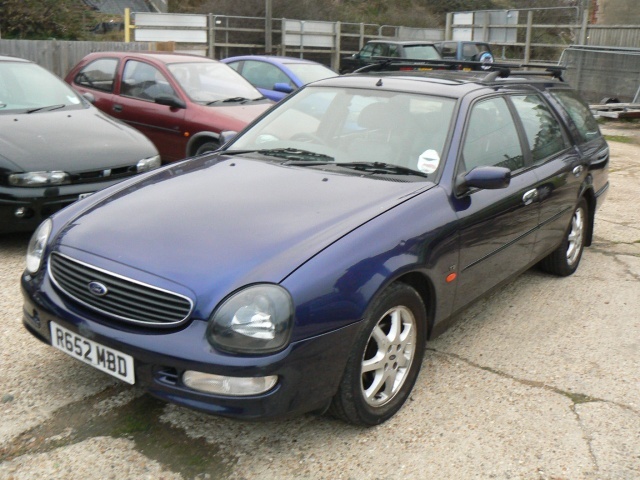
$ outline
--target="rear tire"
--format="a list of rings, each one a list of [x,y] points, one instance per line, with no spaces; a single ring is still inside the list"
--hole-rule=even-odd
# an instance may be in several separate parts
[[[584,248],[589,219],[587,203],[583,197],[579,202],[572,216],[571,222],[562,242],[558,248],[548,256],[541,261],[540,265],[543,270],[549,273],[560,276],[567,276],[573,274],[578,268]]]
[[[380,424],[394,415],[402,406],[410,394],[419,373],[425,349],[427,323],[425,307],[419,294],[411,287],[403,283],[395,283],[390,286],[372,302],[364,321],[363,328],[358,336],[348,360],[344,374],[337,393],[333,399],[329,412],[338,418],[354,424],[369,426]]]

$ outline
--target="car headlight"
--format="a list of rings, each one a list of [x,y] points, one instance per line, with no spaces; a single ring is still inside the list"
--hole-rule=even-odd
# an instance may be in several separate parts
[[[24,187],[37,187],[53,185],[61,185],[69,182],[69,174],[63,171],[34,171],[36,172],[15,173],[9,175],[9,181],[10,185]]]
[[[161,159],[159,155],[154,155],[156,156],[146,158],[139,161],[136,166],[137,172],[140,173],[152,170],[157,168],[161,166]]]
[[[212,345],[223,350],[234,352],[259,354],[271,352],[281,349],[289,342],[293,318],[293,303],[289,293],[282,287],[271,284],[261,284],[247,287],[228,298],[213,314],[210,320],[207,332],[207,338]]]
[[[49,219],[43,221],[33,234],[28,245],[26,257],[26,268],[29,273],[35,274],[40,268],[44,253],[52,228],[52,221]]]

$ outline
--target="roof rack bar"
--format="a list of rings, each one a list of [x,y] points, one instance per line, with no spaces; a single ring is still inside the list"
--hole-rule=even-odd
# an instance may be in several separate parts
[[[466,61],[435,59],[428,60],[424,59],[416,59],[392,57],[372,57],[375,63],[362,67],[353,73],[361,73],[373,71],[393,71],[400,70],[404,67],[408,69],[461,70],[466,68],[481,67],[480,72],[485,71],[488,75],[482,80],[488,82],[494,81],[498,78],[506,78],[515,73],[514,70],[529,75],[550,76],[563,82],[562,73],[567,67],[555,64],[532,64],[510,63],[487,63],[471,61]]]

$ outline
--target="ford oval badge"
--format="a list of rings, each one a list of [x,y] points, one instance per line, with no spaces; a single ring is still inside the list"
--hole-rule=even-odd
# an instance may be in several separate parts
[[[103,284],[99,282],[95,281],[93,281],[88,284],[89,291],[96,296],[101,297],[105,296],[108,292],[108,288]]]

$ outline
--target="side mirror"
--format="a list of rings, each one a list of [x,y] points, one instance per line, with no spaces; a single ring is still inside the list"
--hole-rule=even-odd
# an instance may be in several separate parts
[[[86,92],[82,94],[83,98],[85,99],[92,104],[95,104],[96,98],[95,100],[95,96],[92,93],[88,92]]]
[[[282,82],[283,83],[275,83],[273,89],[273,90],[284,93],[288,94],[294,91],[294,89],[290,84]]]
[[[154,99],[155,103],[168,106],[174,108],[186,108],[186,103],[182,100],[174,95],[159,95]]]
[[[238,135],[238,132],[234,131],[222,131],[219,136],[219,143],[221,146],[224,145],[233,139]]]
[[[455,192],[457,196],[462,196],[468,193],[470,189],[474,188],[483,189],[500,189],[508,187],[510,183],[511,171],[506,167],[484,166],[482,167],[477,167],[468,172],[464,172],[456,178],[455,187]]]

